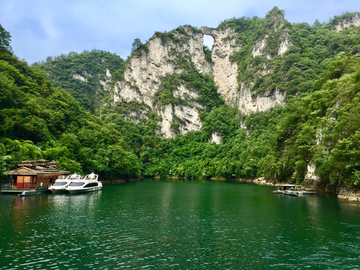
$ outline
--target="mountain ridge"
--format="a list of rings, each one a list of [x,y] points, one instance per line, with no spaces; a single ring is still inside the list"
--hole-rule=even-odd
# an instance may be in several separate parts
[[[311,26],[305,23],[293,24],[286,21],[282,11],[276,8],[268,12],[265,18],[234,18],[223,22],[215,29],[183,26],[167,33],[158,32],[145,44],[139,44],[125,64],[115,71],[102,66],[102,79],[80,68],[84,63],[79,62],[79,70],[70,74],[70,78],[81,83],[89,83],[91,78],[97,78],[97,86],[108,79],[97,107],[94,111],[104,130],[113,130],[112,140],[118,138],[124,143],[117,146],[110,146],[113,142],[102,137],[108,133],[84,131],[61,137],[53,137],[54,143],[46,137],[35,143],[49,150],[54,145],[76,149],[73,155],[67,155],[74,164],[88,168],[92,163],[88,156],[96,155],[94,166],[105,173],[107,169],[104,165],[129,166],[143,176],[202,178],[220,177],[230,179],[263,177],[272,182],[311,183],[335,192],[339,186],[357,190],[360,177],[359,118],[358,114],[360,50],[358,42],[360,35],[360,27],[349,24],[337,33],[335,25],[357,15],[345,14],[327,24],[315,24]],[[203,46],[201,38],[206,33],[218,36],[211,53]],[[5,109],[2,121],[8,121]],[[80,151],[78,140],[86,149]],[[29,124],[35,132],[39,129]],[[37,152],[45,156],[49,153]],[[132,161],[127,163],[124,157]],[[124,155],[121,148],[126,150]]]

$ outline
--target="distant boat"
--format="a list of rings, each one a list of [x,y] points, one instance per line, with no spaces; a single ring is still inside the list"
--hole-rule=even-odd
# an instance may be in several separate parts
[[[292,190],[285,190],[284,193],[284,195],[297,196],[298,196],[298,191]]]
[[[297,194],[298,196],[311,195],[317,194],[317,192],[313,191],[303,191],[301,190],[297,192]]]
[[[273,190],[273,194],[281,194],[293,196],[300,196],[317,194],[316,192],[312,191],[307,191],[301,190],[301,185],[287,184],[283,184],[285,185],[278,186],[278,188],[277,190]]]
[[[66,188],[66,190],[72,194],[79,193],[91,192],[99,190],[101,190],[103,185],[102,184],[98,179],[98,175],[94,173],[90,173],[92,174],[87,175],[83,178],[80,178],[75,180],[71,180],[71,182]]]
[[[300,196],[318,194],[314,191],[309,191],[301,190],[301,186],[299,185],[289,184],[285,184],[280,186],[279,186],[277,190],[272,190],[273,194],[281,194],[293,196]]]
[[[288,192],[290,188],[291,190],[296,189],[300,189],[301,187],[300,185],[288,184],[283,184],[285,185],[280,185],[277,190],[273,190],[273,194],[279,194],[292,195],[294,194],[290,194],[291,192],[286,193],[287,190]]]

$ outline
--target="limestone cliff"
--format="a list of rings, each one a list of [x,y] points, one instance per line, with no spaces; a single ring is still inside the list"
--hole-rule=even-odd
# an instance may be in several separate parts
[[[174,74],[180,74],[189,65],[193,64],[196,70],[203,74],[211,74],[211,65],[206,61],[203,49],[203,34],[194,28],[189,26],[184,26],[165,34],[157,33],[148,41],[144,47],[134,51],[127,63],[123,76],[123,80],[116,82],[113,91],[113,99],[115,103],[120,101],[143,103],[150,107],[157,115],[161,116],[162,121],[160,122],[162,134],[166,137],[171,137],[175,135],[172,125],[177,118],[180,122],[179,127],[178,134],[184,134],[191,130],[200,130],[201,126],[198,110],[204,108],[198,101],[199,93],[189,89],[181,82],[177,86],[171,93],[165,93],[169,96],[171,96],[170,101],[177,100],[177,104],[164,102],[160,102],[163,95],[160,90],[165,77]],[[178,60],[183,61],[184,66],[180,65]],[[143,117],[147,117],[144,113]]]
[[[339,18],[335,24],[334,27],[337,32],[338,32],[345,28],[349,27],[353,27],[360,26],[360,14],[358,13],[356,13],[350,16],[347,16],[343,18]]]
[[[230,57],[233,53],[239,49],[240,45],[236,43],[236,34],[233,29],[229,28],[223,30],[219,30],[213,29],[207,27],[203,27],[199,29],[204,35],[208,35],[212,36],[214,40],[214,44],[212,50],[212,69],[214,80],[218,88],[218,91],[224,99],[225,102],[230,105],[236,98],[238,90],[237,71],[237,64],[230,61]]]
[[[238,62],[232,58],[242,49],[243,44],[237,31],[231,26],[214,28],[204,27],[197,29],[190,26],[182,26],[168,33],[157,33],[144,45],[135,50],[127,62],[123,74],[123,78],[115,83],[112,92],[114,102],[134,102],[138,104],[145,104],[151,109],[139,113],[129,112],[127,118],[138,122],[138,117],[146,118],[149,110],[159,116],[162,136],[169,137],[184,134],[191,130],[199,131],[202,125],[199,114],[207,108],[198,87],[190,87],[185,78],[190,74],[189,69],[193,68],[192,73],[197,73],[203,76],[210,76],[216,85],[218,93],[227,105],[236,107],[244,114],[267,111],[277,105],[285,105],[285,93],[276,88],[254,96],[254,89],[255,81],[243,81],[239,72]],[[292,44],[288,31],[284,25],[284,19],[281,13],[273,12],[264,20],[271,25],[269,32],[253,42],[250,57],[255,58],[265,56],[269,61],[276,56],[282,57]],[[207,58],[203,48],[203,35],[209,35],[215,40],[211,52],[211,61]],[[255,72],[257,77],[262,77],[272,73],[272,69],[266,62],[262,61],[262,70]],[[268,50],[269,45],[275,38],[277,42],[275,55]],[[252,63],[247,68],[252,69]]]

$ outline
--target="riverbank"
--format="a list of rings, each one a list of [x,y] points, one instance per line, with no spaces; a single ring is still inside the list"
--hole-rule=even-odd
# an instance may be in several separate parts
[[[343,188],[341,188],[338,193],[337,196],[338,199],[347,201],[356,202],[360,202],[360,192],[354,192],[354,191]]]
[[[337,189],[332,189],[322,188],[318,186],[316,181],[312,180],[313,181],[304,181],[301,185],[303,190],[310,191],[315,191],[321,193],[334,195],[340,200],[352,202],[360,202],[360,191],[351,190],[351,189],[343,187],[335,188]],[[256,184],[259,185],[274,186],[274,187],[282,185],[286,183],[275,183],[267,181],[264,177],[259,177],[261,178],[251,179],[236,179],[235,181],[250,183]]]

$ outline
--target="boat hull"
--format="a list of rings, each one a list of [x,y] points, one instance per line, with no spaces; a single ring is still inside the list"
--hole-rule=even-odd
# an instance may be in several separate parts
[[[36,195],[39,193],[34,189],[32,190],[28,190],[24,191],[17,195],[20,196],[31,196]]]
[[[19,189],[7,188],[3,188],[2,190],[1,188],[1,193],[4,194],[15,194],[13,195],[19,194],[25,191],[25,192],[30,191],[36,192],[36,190],[34,189]]]
[[[65,189],[48,189],[50,190],[52,194],[65,194],[69,192]]]
[[[92,192],[98,191],[102,189],[103,188],[99,186],[97,187],[81,188],[77,188],[69,189],[68,187],[67,191],[71,194],[76,194]]]
[[[284,195],[297,196],[298,196],[298,192],[293,190],[285,190],[284,193]]]

